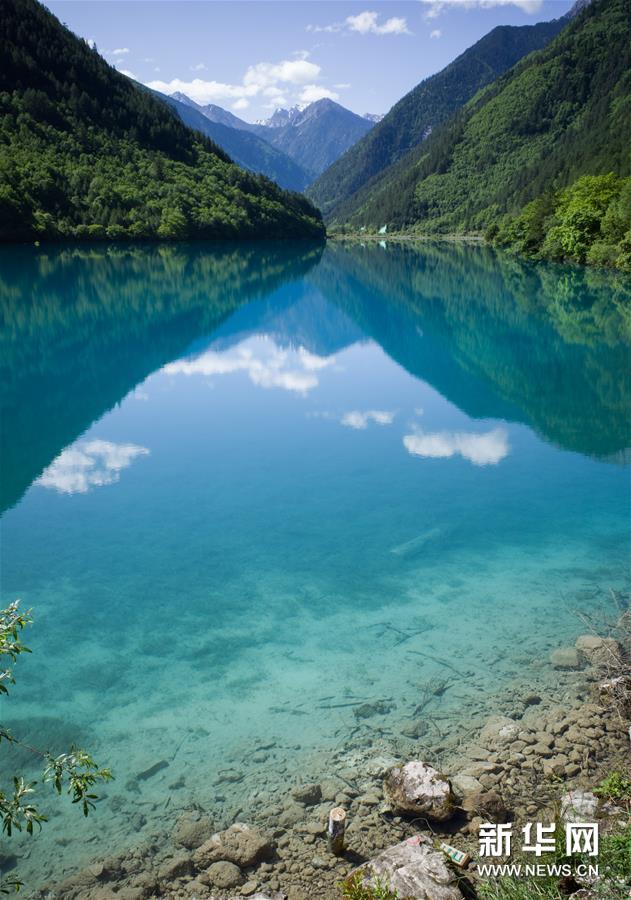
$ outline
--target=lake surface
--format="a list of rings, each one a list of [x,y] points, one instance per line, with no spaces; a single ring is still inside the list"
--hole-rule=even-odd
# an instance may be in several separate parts
[[[16,665],[17,684],[2,705],[2,720],[31,743],[61,752],[74,742],[88,746],[117,776],[89,821],[57,802],[49,806],[52,821],[34,841],[15,840],[22,875],[40,881],[169,825],[176,810],[198,803],[221,824],[248,817],[270,786],[316,780],[326,772],[331,753],[355,742],[359,754],[374,741],[401,753],[401,729],[420,714],[427,722],[424,744],[431,749],[468,730],[474,717],[494,710],[494,698],[510,685],[552,686],[549,652],[613,615],[628,588],[631,378],[629,363],[629,279],[611,273],[521,262],[483,247],[427,243],[416,246],[179,246],[54,248],[3,248],[0,254],[2,381],[2,595],[32,608],[35,624],[27,639],[34,652]],[[136,776],[162,760],[169,765],[145,779]]]

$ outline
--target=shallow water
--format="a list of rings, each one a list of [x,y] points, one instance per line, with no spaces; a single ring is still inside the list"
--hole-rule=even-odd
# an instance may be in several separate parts
[[[219,823],[231,821],[258,790],[320,776],[316,761],[355,732],[395,737],[438,679],[447,679],[434,741],[467,725],[486,699],[514,681],[555,683],[548,653],[615,613],[628,586],[630,400],[628,324],[629,284],[622,276],[557,266],[525,264],[477,246],[406,246],[203,246],[3,250],[0,255],[3,379],[2,594],[33,608],[35,626],[27,638],[34,652],[17,665],[18,684],[2,705],[2,720],[31,742],[61,752],[73,741],[87,745],[117,776],[87,824],[74,809],[51,805],[52,823],[30,843],[17,839],[21,874],[41,881],[170,823],[171,810],[195,802],[209,808]],[[161,759],[169,765],[140,783],[134,777]],[[361,704],[379,702],[379,711],[361,710]]]

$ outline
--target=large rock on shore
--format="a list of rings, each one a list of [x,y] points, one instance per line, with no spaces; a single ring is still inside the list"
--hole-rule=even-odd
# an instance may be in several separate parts
[[[351,877],[357,873],[361,875],[363,884],[375,887],[377,882],[386,885],[399,896],[416,900],[462,900],[463,896],[454,873],[447,865],[443,854],[435,850],[427,840],[421,836],[415,836],[383,851],[368,862],[351,873]]]
[[[394,812],[422,816],[438,821],[444,821],[450,818],[455,810],[455,801],[449,781],[430,765],[420,761],[413,760],[402,766],[396,766],[390,769],[384,781],[384,792],[386,800]]]
[[[273,846],[270,840],[259,830],[242,823],[236,823],[224,831],[215,834],[197,849],[193,855],[193,861],[196,869],[207,869],[213,863],[221,861],[230,862],[241,868],[253,866],[267,858],[273,852]]]

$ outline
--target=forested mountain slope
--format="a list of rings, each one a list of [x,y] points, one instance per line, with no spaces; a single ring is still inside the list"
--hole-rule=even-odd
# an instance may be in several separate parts
[[[212,142],[185,127],[164,104],[110,67],[86,42],[76,37],[35,0],[3,0],[0,30],[0,240],[43,238],[242,237],[322,236],[323,228],[319,215],[302,196],[285,192],[266,179],[241,170]]]
[[[498,26],[467,50],[440,72],[426,79],[401,99],[375,127],[320,176],[306,193],[322,210],[327,219],[337,219],[338,206],[374,177],[418,144],[477,93],[527,54],[542,47],[558,34],[566,21],[560,19],[531,26]]]
[[[551,196],[583,175],[598,176],[613,172],[615,177],[628,175],[631,169],[631,0],[594,0],[545,48],[527,57],[474,98],[437,132],[366,186],[336,212],[337,220],[372,226],[385,225],[428,232],[480,231],[503,220],[504,214],[518,213],[528,202],[544,194]],[[620,181],[614,193],[624,206],[629,192]]]

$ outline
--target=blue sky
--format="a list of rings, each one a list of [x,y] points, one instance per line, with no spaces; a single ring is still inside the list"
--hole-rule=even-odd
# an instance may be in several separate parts
[[[422,79],[440,69],[498,24],[520,25],[560,17],[572,6],[573,0],[417,0],[377,2],[366,0],[181,0],[48,0],[46,5],[78,35],[95,42],[102,55],[122,71],[168,94],[180,89],[201,103],[213,102],[250,121],[269,116],[274,108],[329,96],[358,113],[383,113]]]

